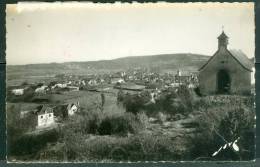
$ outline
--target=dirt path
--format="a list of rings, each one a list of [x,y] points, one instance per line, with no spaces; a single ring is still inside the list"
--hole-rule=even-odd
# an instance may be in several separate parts
[[[162,123],[156,122],[157,123],[152,123],[150,122],[147,128],[147,133],[151,133],[157,135],[165,135],[169,136],[173,138],[178,137],[183,137],[188,135],[192,135],[196,132],[196,128],[191,126],[192,127],[187,127],[184,125],[191,124],[192,124],[195,118],[196,117],[187,117],[187,118],[176,121],[166,121]]]

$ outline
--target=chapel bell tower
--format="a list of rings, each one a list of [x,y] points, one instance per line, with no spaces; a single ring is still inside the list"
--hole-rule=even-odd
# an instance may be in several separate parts
[[[227,49],[228,41],[228,37],[224,32],[223,30],[222,32],[218,37],[218,49],[223,48]]]

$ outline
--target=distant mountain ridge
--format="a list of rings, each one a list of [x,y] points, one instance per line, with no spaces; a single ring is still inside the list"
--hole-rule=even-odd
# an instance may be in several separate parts
[[[61,72],[76,71],[86,71],[95,70],[93,71],[100,70],[122,70],[132,68],[140,67],[155,68],[159,68],[160,70],[169,69],[187,69],[196,70],[206,62],[210,57],[205,55],[196,54],[188,53],[182,53],[178,54],[165,54],[145,56],[137,56],[125,57],[109,60],[90,61],[78,62],[53,63],[43,64],[39,64],[17,65],[7,65],[7,72],[14,72],[18,70],[20,71],[29,70],[35,70],[39,71],[40,70],[58,73]]]

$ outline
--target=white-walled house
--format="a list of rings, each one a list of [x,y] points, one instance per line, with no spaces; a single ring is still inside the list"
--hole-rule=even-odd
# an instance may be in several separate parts
[[[79,109],[79,102],[75,103],[72,103],[67,106],[68,117],[69,116],[74,115]]]
[[[48,86],[44,85],[35,89],[35,93],[45,94],[48,89]]]
[[[51,87],[51,89],[60,88],[66,88],[67,86],[67,84],[65,83],[59,83],[55,84],[55,85]]]
[[[81,83],[84,87],[86,84],[87,83],[83,80],[82,79]]]
[[[97,85],[97,81],[94,79],[92,79],[88,81],[88,85],[92,85],[91,86]]]
[[[120,78],[111,78],[111,84],[121,83],[125,83],[124,79]]]
[[[180,86],[182,84],[180,83],[171,83],[170,86],[175,88]]]
[[[36,127],[38,128],[47,127],[53,124],[54,124],[54,116],[53,109],[51,107],[41,106],[40,110],[37,113],[37,125]]]
[[[20,117],[21,119],[26,117],[30,112],[31,114],[31,111],[29,110],[24,110],[26,111],[21,111],[20,113]]]
[[[12,92],[13,94],[19,96],[24,94],[24,89],[22,88],[18,89],[13,89]]]
[[[75,102],[77,103],[73,103],[65,104],[54,107],[54,113],[55,117],[56,117],[62,120],[62,119],[66,119],[68,117],[73,115],[78,112],[79,112],[80,106],[79,107],[79,102]]]
[[[75,86],[67,86],[67,88],[71,91],[79,91],[79,87]]]

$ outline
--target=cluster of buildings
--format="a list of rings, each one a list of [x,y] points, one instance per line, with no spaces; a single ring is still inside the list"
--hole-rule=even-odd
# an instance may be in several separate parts
[[[126,71],[121,71],[110,74],[90,75],[84,76],[70,75],[66,75],[58,76],[57,81],[53,81],[48,84],[41,84],[31,85],[24,87],[19,87],[11,90],[13,94],[18,96],[24,94],[29,87],[33,88],[34,94],[41,94],[54,93],[68,91],[91,90],[106,86],[125,85],[133,84],[145,87],[146,88],[153,88],[170,87],[168,86],[175,87],[181,84],[186,84],[190,86],[190,87],[194,87],[198,85],[198,81],[196,73],[186,72],[178,70],[177,72],[173,73],[169,73],[161,74],[154,72],[149,72],[145,69],[138,68]]]
[[[79,91],[80,89],[80,87],[79,86],[75,86],[69,82],[51,82],[51,83],[46,85],[43,83],[29,84],[25,85],[17,86],[12,87],[12,86],[7,89],[10,90],[11,94],[12,94],[16,96],[21,96],[25,94],[29,91],[34,93],[38,95],[42,94],[55,93],[59,92],[60,91]]]
[[[36,108],[26,110],[22,110],[20,113],[20,118],[23,119],[30,119],[30,122],[34,122],[32,124],[32,129],[40,129],[49,127],[56,124],[57,122],[61,122],[64,120],[80,111],[80,107],[79,102],[75,102],[77,103],[71,103],[54,106],[46,105],[41,105],[34,107]]]

